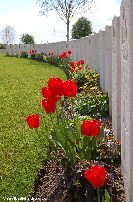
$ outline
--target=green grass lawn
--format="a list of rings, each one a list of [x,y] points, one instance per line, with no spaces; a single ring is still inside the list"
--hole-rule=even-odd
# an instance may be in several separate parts
[[[30,197],[34,189],[34,183],[36,176],[37,176],[42,165],[47,156],[46,157],[47,134],[43,126],[43,122],[48,124],[48,117],[45,112],[41,105],[41,88],[46,85],[49,78],[53,76],[58,76],[65,79],[64,73],[56,67],[51,66],[47,64],[34,61],[30,60],[11,57],[6,57],[2,54],[0,54],[0,201],[2,202],[4,197]],[[39,113],[43,119],[42,123],[40,128],[35,130],[28,127],[26,120],[26,116],[33,113]]]

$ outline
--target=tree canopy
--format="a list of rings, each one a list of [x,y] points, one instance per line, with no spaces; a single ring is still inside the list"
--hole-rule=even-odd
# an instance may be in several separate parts
[[[15,43],[16,34],[15,30],[12,26],[8,25],[2,30],[1,36],[2,34],[2,40],[4,44],[11,44]]]
[[[20,39],[22,43],[27,44],[35,44],[34,37],[32,35],[28,34],[23,34]]]
[[[46,15],[46,13],[52,10],[55,10],[61,19],[66,23],[67,27],[67,43],[69,40],[69,26],[70,22],[74,15],[78,13],[79,11],[81,12],[85,12],[86,9],[88,11],[90,8],[91,3],[95,1],[93,0],[37,0],[40,6],[40,12],[42,15]]]
[[[90,21],[86,18],[85,17],[81,17],[81,19],[80,17],[74,25],[73,24],[72,31],[72,38],[75,39],[80,39],[82,37],[89,36],[87,35],[92,34],[92,25]]]

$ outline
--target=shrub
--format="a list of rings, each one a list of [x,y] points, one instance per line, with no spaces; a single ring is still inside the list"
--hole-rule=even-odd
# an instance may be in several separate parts
[[[107,93],[103,93],[100,86],[100,75],[95,70],[90,69],[86,64],[83,68],[82,63],[85,64],[81,61],[77,61],[79,62],[72,62],[71,65],[70,69],[70,74],[71,78],[76,80],[79,88],[78,92],[82,92],[75,98],[74,104],[75,102],[75,111],[81,115],[87,115],[93,117],[97,115],[101,115],[101,116],[105,117],[109,116],[109,100],[108,95]],[[72,70],[71,68],[73,68],[73,71],[71,71]]]
[[[60,62],[60,59],[58,55],[57,56],[55,55],[47,55],[46,58],[46,62],[50,64],[55,66],[59,66]]]
[[[94,116],[99,115],[103,117],[108,117],[109,115],[109,100],[108,93],[103,93],[100,91],[98,92],[100,93],[94,94],[91,91],[92,95],[90,93],[86,94],[83,92],[82,92],[78,95],[77,96],[74,102],[75,104],[75,111],[76,111],[81,115],[85,116],[86,115],[93,117],[96,117]]]
[[[40,62],[43,62],[44,60],[44,53],[36,53],[35,55],[35,59]]]
[[[77,82],[79,88],[79,92],[82,88],[83,86],[84,91],[86,91],[90,89],[92,87],[96,86],[100,87],[100,77],[99,73],[96,72],[96,71],[89,68],[87,67],[89,66],[85,66],[83,70],[81,71],[73,72],[71,75],[72,79],[75,79]]]
[[[6,44],[0,44],[0,49],[6,49]]]
[[[20,58],[28,58],[28,53],[26,51],[22,51],[21,53],[20,51]]]
[[[5,56],[9,57],[13,57],[16,56],[10,53],[6,52],[5,55]]]

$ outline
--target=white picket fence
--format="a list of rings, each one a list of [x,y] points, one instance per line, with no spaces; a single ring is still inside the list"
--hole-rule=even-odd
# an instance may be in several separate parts
[[[76,40],[70,41],[70,48],[73,52],[72,56],[73,60],[78,60],[83,58],[87,64],[89,64],[92,69],[96,69],[100,74],[100,79],[102,90],[109,93],[110,115],[112,118],[113,129],[117,138],[121,139],[122,159],[122,171],[124,178],[126,193],[126,202],[133,202],[133,176],[132,172],[133,164],[133,0],[123,0],[121,4],[120,13],[120,17],[114,17],[112,21],[112,26],[106,26],[105,31],[101,31],[92,35]],[[21,51],[27,51],[31,48],[35,48],[38,52],[42,52],[47,53],[52,51],[56,54],[60,54],[64,51],[66,51],[66,42],[64,41],[62,42],[53,43],[45,44],[25,45],[7,45],[6,49],[8,53],[17,53]]]

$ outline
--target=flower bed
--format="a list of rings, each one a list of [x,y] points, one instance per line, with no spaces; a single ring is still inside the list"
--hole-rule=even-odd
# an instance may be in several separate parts
[[[59,56],[55,56],[53,52],[47,55],[39,54],[34,50],[30,50],[27,54],[30,58],[50,63],[59,66],[66,74],[68,80],[64,81],[60,78],[49,78],[47,86],[42,87],[42,94],[43,98],[42,102],[42,106],[47,114],[49,114],[49,118],[52,123],[52,127],[50,131],[48,126],[44,124],[44,128],[48,133],[48,161],[44,164],[43,174],[40,178],[44,180],[48,187],[47,191],[40,193],[37,187],[34,196],[44,198],[48,201],[96,201],[100,202],[107,201],[124,201],[124,194],[123,181],[120,172],[120,142],[116,140],[112,134],[108,134],[103,122],[103,116],[108,117],[108,96],[102,92],[99,83],[99,75],[96,71],[92,70],[85,65],[83,59],[79,61],[72,61],[70,56],[72,53],[71,51],[65,52]],[[38,128],[42,121],[42,119],[39,114],[28,115],[26,120],[31,129]],[[52,169],[54,169],[54,177],[57,176],[55,182],[52,187]],[[80,109],[80,105],[84,106],[85,111]],[[62,192],[63,194],[66,198],[62,200]],[[90,99],[90,102],[85,102],[86,99]],[[58,194],[56,195],[56,189],[58,190]],[[58,200],[55,200],[57,195]],[[23,53],[24,57],[27,55]],[[58,105],[58,112],[56,106]],[[83,98],[81,100],[81,94]],[[47,184],[51,183],[50,186]]]

